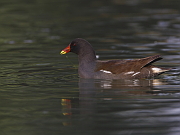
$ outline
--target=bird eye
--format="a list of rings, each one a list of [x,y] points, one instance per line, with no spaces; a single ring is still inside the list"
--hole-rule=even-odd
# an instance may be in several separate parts
[[[73,45],[74,46],[76,46],[75,42]]]

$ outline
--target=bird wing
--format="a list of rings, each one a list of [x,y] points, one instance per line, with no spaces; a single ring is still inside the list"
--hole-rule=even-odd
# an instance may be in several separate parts
[[[155,55],[153,56],[152,56],[140,59],[130,60],[116,60],[102,61],[98,61],[97,64],[97,68],[95,70],[96,72],[101,70],[106,71],[108,71],[114,74],[120,74],[124,72],[132,72],[130,71],[138,72],[144,67],[150,65],[154,62],[159,60],[163,58],[160,57],[160,55]]]

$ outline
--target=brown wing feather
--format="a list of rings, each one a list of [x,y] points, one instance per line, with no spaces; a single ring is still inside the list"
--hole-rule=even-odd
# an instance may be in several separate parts
[[[123,72],[131,72],[129,71],[139,72],[143,67],[147,66],[156,61],[162,59],[159,55],[154,55],[156,56],[152,56],[140,59],[130,60],[116,60],[102,61],[98,61],[96,70],[95,71],[105,70],[108,71],[112,72],[114,74],[119,74]]]

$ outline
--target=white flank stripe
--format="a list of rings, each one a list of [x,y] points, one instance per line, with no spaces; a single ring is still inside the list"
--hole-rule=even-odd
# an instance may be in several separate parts
[[[124,74],[133,74],[135,72],[133,71],[129,71],[131,72],[127,72]]]
[[[112,72],[104,70],[99,70],[105,73],[112,74]]]
[[[133,76],[134,76],[140,73],[141,72],[137,72],[132,75]]]

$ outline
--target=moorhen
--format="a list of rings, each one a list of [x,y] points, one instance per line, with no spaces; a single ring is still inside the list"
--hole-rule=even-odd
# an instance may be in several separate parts
[[[78,55],[79,66],[78,71],[80,78],[84,78],[103,79],[133,79],[148,78],[152,78],[162,73],[170,70],[171,69],[157,67],[151,64],[153,63],[161,59],[163,59],[158,55],[151,56],[144,58],[132,60],[110,60],[104,61],[98,60],[96,59],[96,55],[94,50],[89,42],[83,39],[79,38],[78,38],[74,40],[67,46],[67,47],[60,52],[60,54],[65,54],[69,52],[72,52]]]

